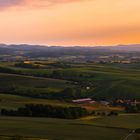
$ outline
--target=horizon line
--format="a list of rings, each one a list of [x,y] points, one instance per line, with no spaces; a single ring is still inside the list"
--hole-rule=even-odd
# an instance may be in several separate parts
[[[33,46],[48,47],[110,47],[123,46],[136,45],[140,45],[140,43],[132,44],[121,44],[107,45],[54,45],[40,44],[36,44],[32,43],[34,44],[30,43],[0,43],[0,45],[8,45],[6,46],[10,45],[8,46],[13,45],[26,45]]]

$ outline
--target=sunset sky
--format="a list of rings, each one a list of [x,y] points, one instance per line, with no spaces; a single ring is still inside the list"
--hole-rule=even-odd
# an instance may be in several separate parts
[[[76,45],[104,45],[127,44],[136,44],[140,43],[140,0],[0,0],[0,43],[22,43],[35,44],[58,45],[69,45],[67,46]]]

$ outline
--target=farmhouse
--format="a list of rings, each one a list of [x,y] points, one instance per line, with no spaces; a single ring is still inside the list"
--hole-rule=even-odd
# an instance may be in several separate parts
[[[72,100],[73,103],[89,103],[93,100],[90,98],[84,98],[80,99]]]

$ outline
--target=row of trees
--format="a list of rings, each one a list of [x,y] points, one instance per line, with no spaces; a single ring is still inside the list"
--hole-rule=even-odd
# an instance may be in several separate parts
[[[40,68],[40,66],[36,64],[30,63],[18,62],[20,63],[16,63],[15,66],[16,67],[26,68],[35,69]]]
[[[29,104],[25,105],[25,107],[18,108],[17,110],[10,110],[2,109],[1,111],[1,115],[6,116],[19,116],[36,117],[45,117],[58,118],[71,119],[75,119],[88,115],[89,113],[85,108],[77,107],[68,107],[54,106],[50,105],[34,104]]]

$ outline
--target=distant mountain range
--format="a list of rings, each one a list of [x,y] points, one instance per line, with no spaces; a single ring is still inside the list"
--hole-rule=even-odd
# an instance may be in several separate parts
[[[74,46],[70,47],[69,45],[69,47],[61,46],[51,46],[35,45],[21,44],[17,44],[19,45],[15,44],[8,45],[6,44],[0,44],[0,48],[4,48],[7,49],[5,48],[20,50],[25,50],[40,49],[40,50],[44,49],[42,50],[47,49],[52,50],[67,49],[83,49],[87,48],[85,49],[100,50],[114,50],[118,51],[116,50],[121,51],[140,51],[140,44],[123,45],[109,46],[92,46],[94,47],[88,46],[85,47],[81,46]]]
[[[19,54],[24,56],[39,57],[55,57],[63,55],[92,55],[100,53],[127,53],[140,52],[140,44],[125,45],[109,46],[96,46],[92,47],[86,46],[88,47],[78,46],[69,47],[55,46],[49,46],[37,45],[19,44],[20,45],[13,44],[9,45],[5,44],[0,44],[0,55],[19,55]]]

